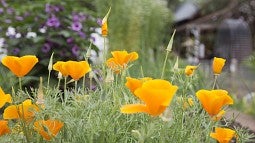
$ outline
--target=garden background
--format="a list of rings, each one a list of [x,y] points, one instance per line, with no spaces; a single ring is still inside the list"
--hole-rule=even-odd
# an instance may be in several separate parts
[[[216,142],[209,135],[211,131],[215,131],[216,126],[227,127],[236,131],[238,135],[230,141],[250,142],[254,139],[255,99],[255,79],[254,32],[255,0],[249,0],[167,0],[82,0],[78,1],[64,0],[43,0],[33,1],[21,0],[17,1],[9,0],[0,0],[0,32],[0,46],[1,58],[10,55],[19,57],[27,55],[35,55],[39,61],[27,75],[19,79],[2,64],[0,70],[0,85],[4,92],[12,95],[13,103],[8,103],[1,109],[1,119],[4,118],[4,110],[9,104],[13,104],[17,107],[26,105],[23,101],[30,98],[34,104],[43,97],[44,107],[40,107],[40,113],[36,113],[32,123],[27,124],[23,119],[12,120],[8,123],[12,128],[12,133],[0,137],[0,141],[7,142],[46,142],[45,136],[41,136],[32,131],[38,118],[50,121],[61,121],[62,129],[55,133],[47,123],[43,126],[53,141],[58,142],[167,142],[175,140],[175,142]],[[133,96],[135,92],[127,88],[126,77],[163,79],[179,87],[169,109],[157,118],[144,114],[127,115],[121,113],[120,108],[127,103],[135,103],[139,101]],[[234,100],[234,104],[226,111],[230,112],[217,122],[212,121],[206,112],[202,110],[200,103],[195,94],[202,89],[217,89],[225,89]],[[60,78],[58,72],[51,69],[54,62],[67,60],[88,62],[92,70],[81,80],[75,80],[71,77],[67,77],[64,82]],[[121,51],[125,49],[128,53],[137,52],[139,59],[131,63],[116,74],[105,63],[107,59],[114,56],[113,51]],[[226,59],[226,63],[221,73],[216,80],[212,69],[212,62],[215,56]],[[187,65],[197,66],[192,76],[185,75],[185,69]],[[102,31],[105,15],[107,19],[108,35],[102,35]],[[42,77],[41,85],[39,77]],[[189,100],[192,99],[192,106]]]

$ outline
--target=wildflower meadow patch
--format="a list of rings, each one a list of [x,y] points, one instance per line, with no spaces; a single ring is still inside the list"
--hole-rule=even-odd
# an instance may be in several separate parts
[[[111,51],[112,57],[107,59],[107,53],[103,54],[103,63],[99,65],[94,65],[88,60],[89,56],[85,56],[84,60],[77,61],[71,60],[53,62],[54,54],[52,54],[48,67],[49,76],[46,85],[41,77],[39,87],[29,91],[22,86],[22,80],[34,67],[38,61],[37,57],[33,55],[28,55],[21,57],[7,56],[2,59],[2,64],[6,67],[16,76],[19,83],[19,88],[13,88],[11,93],[7,94],[0,87],[0,107],[2,111],[0,122],[0,142],[72,142],[76,143],[93,142],[106,142],[110,143],[119,142],[134,142],[145,143],[149,142],[153,143],[158,142],[162,143],[167,142],[185,143],[216,142],[224,143],[233,142],[251,142],[254,136],[241,127],[231,125],[235,120],[225,120],[224,115],[228,110],[229,105],[235,104],[230,94],[225,90],[217,86],[216,81],[221,75],[222,69],[225,63],[225,59],[215,57],[212,69],[214,73],[214,81],[210,89],[205,89],[205,87],[194,87],[199,81],[196,70],[199,70],[199,65],[191,65],[184,68],[179,66],[178,59],[173,67],[169,67],[167,63],[169,54],[171,54],[174,36],[174,32],[166,49],[165,59],[160,70],[161,75],[157,77],[147,77],[141,69],[142,76],[136,77],[130,74],[130,70],[137,65],[136,63],[141,57],[135,51]],[[106,39],[108,35],[107,18],[110,13],[110,9],[103,20],[102,29],[102,36]],[[51,87],[51,72],[58,74],[58,83]],[[74,26],[73,28],[78,30],[80,26]],[[74,86],[68,86],[69,84],[75,82]],[[94,74],[98,70],[100,74]],[[51,24],[55,21],[50,22],[47,24]],[[56,22],[54,26],[58,26]]]

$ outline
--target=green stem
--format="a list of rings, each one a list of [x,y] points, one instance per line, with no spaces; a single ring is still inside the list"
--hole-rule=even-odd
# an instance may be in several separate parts
[[[22,82],[22,77],[19,77],[19,86],[21,91],[22,89],[22,83],[21,80]]]
[[[166,55],[163,66],[162,70],[161,79],[165,78],[164,77],[165,69],[167,60],[169,53],[169,51],[167,51]]]
[[[58,81],[57,88],[58,90],[60,86],[60,83],[61,79],[59,77]]]
[[[67,79],[67,77],[64,77],[64,93],[65,99],[67,99],[67,94],[66,91],[67,93],[66,89]],[[66,101],[67,100],[65,100],[65,101]]]
[[[49,88],[50,76],[51,71],[49,70],[48,75],[47,86],[47,90]]]
[[[89,85],[90,83],[89,87],[90,85],[90,90],[92,90],[92,78],[90,77]]]
[[[212,89],[215,89],[217,79],[218,75],[214,75],[214,81]]]
[[[75,97],[77,94],[77,80],[75,80]]]
[[[82,89],[85,94],[85,83],[86,79],[84,75],[83,77],[83,81],[82,82],[83,84]]]

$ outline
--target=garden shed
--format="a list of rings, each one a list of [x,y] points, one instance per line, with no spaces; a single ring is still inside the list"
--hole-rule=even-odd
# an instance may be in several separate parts
[[[252,38],[249,26],[243,19],[239,18],[240,19],[227,19],[223,20],[221,24],[219,25],[215,42],[214,53],[215,56],[222,57],[227,59],[227,61],[231,61],[234,59],[240,62],[250,55],[252,51]]]

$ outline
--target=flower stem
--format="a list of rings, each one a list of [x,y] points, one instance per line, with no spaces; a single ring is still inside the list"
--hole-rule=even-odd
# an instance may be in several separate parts
[[[75,97],[77,94],[77,80],[75,80]]]
[[[82,83],[83,83],[82,89],[85,94],[85,83],[86,79],[84,75],[83,79]]]
[[[47,90],[49,88],[50,76],[51,71],[49,70],[48,75],[47,86]]]
[[[165,78],[164,77],[165,69],[167,60],[169,53],[169,51],[167,51],[166,55],[163,66],[161,75],[161,79]]]
[[[22,89],[22,83],[21,80],[22,82],[22,77],[19,77],[19,86],[21,91]]]
[[[67,78],[68,77],[64,77],[64,95],[66,100],[67,98],[66,97],[67,95],[66,90]]]
[[[215,74],[214,77],[214,81],[212,89],[215,89],[217,79],[218,75]]]

